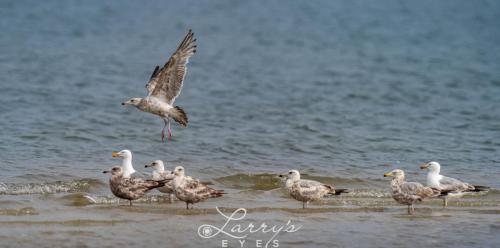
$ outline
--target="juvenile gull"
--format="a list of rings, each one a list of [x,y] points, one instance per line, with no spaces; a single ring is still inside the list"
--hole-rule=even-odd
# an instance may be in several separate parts
[[[136,173],[136,171],[133,167],[132,162],[132,155],[131,151],[127,150],[123,150],[119,152],[114,152],[112,153],[112,157],[118,157],[122,158],[122,163],[121,167],[123,172],[123,177],[126,178],[130,178],[132,174]]]
[[[291,196],[295,199],[303,202],[303,208],[306,208],[309,202],[318,200],[327,195],[338,195],[342,193],[348,193],[346,189],[335,189],[333,185],[329,185],[318,182],[317,181],[301,179],[300,174],[297,170],[290,170],[286,177],[285,187]],[[286,176],[280,175],[281,178]]]
[[[448,192],[447,194],[439,197],[443,199],[443,207],[446,207],[448,202],[448,198],[453,197],[459,197],[466,193],[479,192],[487,191],[491,188],[484,186],[478,186],[463,182],[454,178],[444,176],[440,174],[440,164],[437,162],[431,161],[420,166],[421,169],[428,169],[427,180],[427,186]]]
[[[415,182],[405,182],[405,177],[404,170],[396,169],[392,171],[385,173],[383,177],[393,177],[390,184],[392,191],[392,196],[395,201],[401,204],[408,205],[408,214],[414,214],[414,204],[423,200],[423,199],[440,195],[441,192],[439,190],[428,187],[426,187],[419,183]]]
[[[168,180],[146,180],[139,178],[128,178],[124,177],[123,171],[122,167],[116,166],[109,171],[103,171],[103,173],[112,173],[109,182],[111,191],[116,197],[129,200],[130,207],[132,205],[132,201],[140,198],[144,195],[150,190],[156,188],[163,187]]]
[[[173,202],[174,192],[173,185],[173,181],[170,179],[173,179],[174,175],[170,171],[166,171],[162,160],[157,160],[151,163],[152,164],[145,165],[146,168],[150,167],[154,169],[152,173],[153,177],[151,178],[154,180],[166,180],[164,179],[170,180],[162,187],[156,189],[163,193],[169,194],[169,198],[170,202]]]
[[[193,33],[190,29],[189,31],[176,50],[162,68],[157,65],[154,70],[146,87],[149,94],[144,98],[132,98],[121,105],[132,105],[142,111],[157,115],[164,120],[164,126],[161,133],[161,140],[164,141],[165,131],[165,127],[168,127],[168,138],[170,139],[172,135],[170,127],[170,117],[182,126],[186,127],[188,123],[188,118],[184,111],[181,107],[173,105],[176,98],[180,93],[187,70],[186,66],[190,58],[196,51],[196,39],[193,38]]]
[[[185,169],[181,166],[177,166],[173,172],[174,176],[173,182],[174,188],[174,192],[177,198],[182,201],[186,202],[186,209],[189,209],[189,204],[192,204],[191,210],[193,207],[194,203],[200,202],[210,198],[220,197],[224,194],[224,190],[217,190],[209,187],[197,179],[191,177],[185,176]]]

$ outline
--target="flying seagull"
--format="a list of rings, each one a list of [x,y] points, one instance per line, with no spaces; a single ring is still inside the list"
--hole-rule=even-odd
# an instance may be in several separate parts
[[[305,208],[310,201],[314,201],[318,200],[327,195],[339,195],[342,193],[348,193],[346,189],[335,189],[334,186],[321,183],[316,181],[310,180],[301,179],[299,171],[295,170],[290,170],[287,175],[288,176],[281,175],[278,177],[286,177],[285,187],[291,196],[295,199],[303,202],[303,208]]]
[[[427,175],[427,186],[430,187],[436,188],[436,189],[449,191],[447,194],[441,197],[443,200],[443,207],[447,206],[449,196],[450,197],[459,197],[466,193],[487,191],[491,188],[484,186],[478,186],[463,182],[454,178],[444,176],[440,174],[440,164],[437,162],[431,161],[420,166],[421,169],[428,169],[429,171]]]
[[[165,133],[165,128],[168,127],[168,138],[171,139],[172,134],[170,126],[170,117],[185,128],[188,123],[188,117],[181,107],[173,105],[176,98],[180,93],[187,70],[186,66],[190,58],[196,51],[196,46],[193,32],[190,29],[176,50],[162,68],[157,65],[154,70],[146,87],[148,94],[145,98],[132,98],[122,103],[122,105],[131,105],[142,111],[151,113],[160,117],[165,122],[161,134],[162,143],[164,141]]]
[[[423,200],[423,199],[438,196],[441,194],[441,191],[433,188],[423,186],[422,184],[415,182],[405,182],[405,175],[404,170],[396,169],[392,171],[385,173],[383,177],[393,177],[390,184],[391,186],[393,199],[397,202],[404,205],[408,205],[408,214],[414,214],[414,204]]]

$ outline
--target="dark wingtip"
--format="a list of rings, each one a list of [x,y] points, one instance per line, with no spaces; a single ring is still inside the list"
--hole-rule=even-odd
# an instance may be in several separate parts
[[[489,191],[491,188],[487,186],[474,185],[474,192],[476,192]]]
[[[335,189],[335,195],[339,195],[345,193],[349,193],[349,190],[347,189]]]

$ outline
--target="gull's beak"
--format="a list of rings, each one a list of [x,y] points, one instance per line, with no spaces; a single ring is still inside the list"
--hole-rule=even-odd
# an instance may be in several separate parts
[[[147,164],[146,166],[145,164],[145,168],[152,167],[152,165],[151,164]]]
[[[113,152],[112,155],[112,157],[120,157],[120,154],[117,152]]]
[[[384,173],[384,177],[392,177],[393,176],[392,172],[386,172],[388,173]]]
[[[429,165],[427,164],[422,164],[421,166],[420,164],[420,169],[425,169],[429,167]]]
[[[125,106],[130,104],[130,100],[122,102],[122,106]]]
[[[281,178],[285,177],[281,174],[279,175],[277,176]]]
[[[103,171],[104,174],[112,172],[110,171]]]

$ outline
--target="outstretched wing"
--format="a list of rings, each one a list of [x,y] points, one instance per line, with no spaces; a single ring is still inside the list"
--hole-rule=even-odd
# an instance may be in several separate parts
[[[196,46],[193,32],[190,29],[188,33],[184,38],[177,49],[163,67],[156,66],[146,87],[148,91],[148,96],[155,96],[170,104],[174,102],[176,97],[180,94],[184,78],[186,74],[187,68],[186,66],[190,58],[196,51]]]

